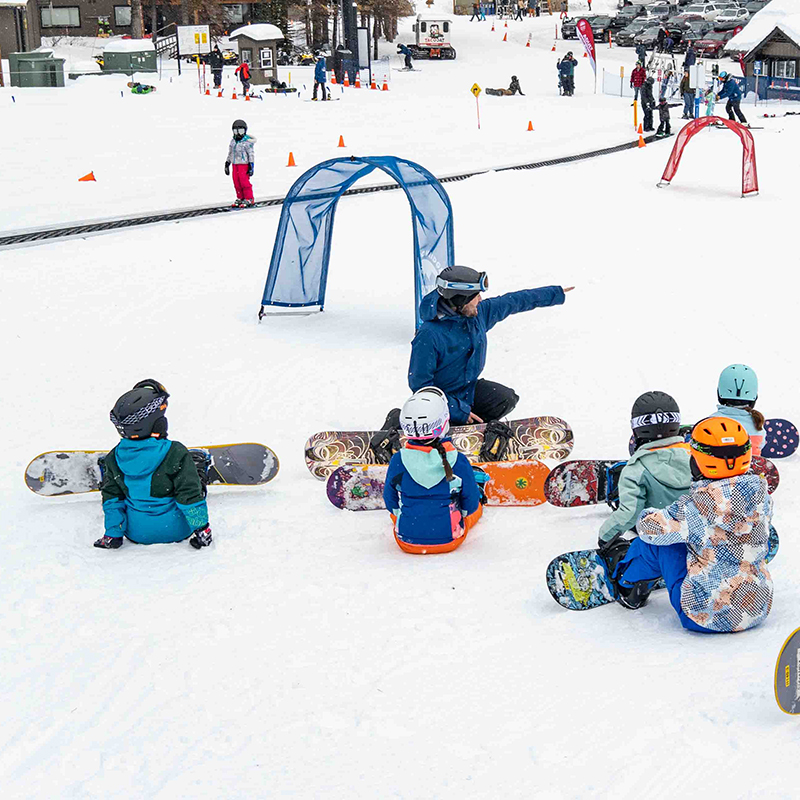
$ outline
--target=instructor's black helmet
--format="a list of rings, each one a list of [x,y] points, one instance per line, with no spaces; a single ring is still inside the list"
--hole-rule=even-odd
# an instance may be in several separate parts
[[[446,268],[438,275],[436,283],[438,294],[457,310],[461,309],[464,305],[468,303],[478,294],[488,288],[488,275],[484,272],[479,272],[471,268],[463,266],[452,266]]]
[[[233,138],[237,141],[241,141],[247,133],[247,125],[245,121],[240,119],[236,119],[232,124]]]
[[[647,442],[677,436],[680,430],[680,411],[677,403],[669,394],[659,391],[651,391],[643,394],[634,402],[631,413],[631,426],[637,442]]]
[[[168,403],[169,394],[163,385],[152,379],[147,379],[137,383],[133,388],[118,399],[110,413],[110,418],[122,438],[139,440],[149,438],[154,434],[159,438],[165,438],[167,434],[167,422],[165,414]]]

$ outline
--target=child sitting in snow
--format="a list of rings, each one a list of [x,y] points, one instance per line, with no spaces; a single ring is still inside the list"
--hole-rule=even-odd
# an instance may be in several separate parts
[[[614,545],[622,535],[633,528],[644,508],[668,506],[689,490],[691,484],[690,455],[688,446],[680,434],[680,410],[674,399],[664,392],[652,391],[640,396],[634,403],[631,414],[631,424],[635,440],[636,450],[620,474],[618,483],[619,507],[605,522],[600,529],[598,545],[602,553]]]
[[[167,420],[165,414],[169,394],[159,382],[147,378],[117,400],[109,416],[123,439],[105,458],[105,471],[101,488],[105,521],[105,535],[93,543],[96,548],[117,549],[123,544],[123,536],[133,542],[144,544],[178,542],[187,539],[196,550],[212,543],[203,483],[190,453],[183,444],[167,440]]]
[[[416,554],[448,552],[457,549],[464,540],[468,531],[479,519],[482,513],[480,494],[471,465],[463,454],[457,452],[449,438],[445,438],[449,427],[450,412],[446,395],[437,387],[424,387],[413,394],[401,410],[400,423],[408,441],[403,449],[393,455],[387,473],[384,490],[384,500],[393,520],[395,540],[403,551]]]
[[[754,409],[758,396],[758,381],[756,373],[749,367],[743,364],[734,364],[725,368],[720,375],[717,390],[718,404],[715,416],[724,416],[739,422],[750,436],[753,455],[759,456],[765,440],[764,415]]]
[[[247,125],[244,120],[236,119],[232,125],[233,137],[229,145],[228,155],[224,168],[226,176],[231,174],[230,166],[233,166],[233,181],[236,192],[237,198],[231,207],[248,207],[254,205],[254,199],[253,190],[250,178],[254,173],[254,146],[257,138],[247,135]]]
[[[636,526],[638,537],[631,542],[619,541],[611,552],[606,553],[607,571],[617,592],[616,600],[628,608],[636,609],[645,605],[655,580],[663,576],[670,600],[684,628],[701,632],[737,632],[756,626],[765,620],[771,609],[774,587],[767,566],[772,501],[764,478],[749,471],[752,453],[750,439],[742,425],[725,417],[712,417],[701,421],[694,427],[690,444],[693,481],[690,492],[662,510],[650,508],[642,512]]]

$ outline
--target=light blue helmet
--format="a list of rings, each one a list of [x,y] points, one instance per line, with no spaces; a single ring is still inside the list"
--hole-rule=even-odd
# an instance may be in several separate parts
[[[718,397],[720,404],[729,401],[744,401],[748,404],[754,404],[758,397],[758,380],[754,371],[745,364],[734,364],[727,367],[721,372],[718,383]]]

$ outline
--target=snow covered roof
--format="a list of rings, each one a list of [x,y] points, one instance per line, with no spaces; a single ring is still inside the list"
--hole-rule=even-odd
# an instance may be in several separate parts
[[[27,4],[26,0],[0,0],[0,7],[17,7],[26,6]]]
[[[800,43],[800,10],[798,6],[798,0],[771,0],[771,2],[755,14],[741,32],[730,40],[726,45],[726,49],[738,52],[748,53],[760,44],[777,26],[795,42]]]
[[[104,46],[104,52],[111,53],[125,53],[151,51],[155,49],[151,39],[118,39],[116,40],[111,40]]]
[[[255,24],[243,26],[228,34],[228,38],[232,39],[243,35],[256,41],[277,40],[284,39],[285,35],[275,25],[264,23],[257,23]]]

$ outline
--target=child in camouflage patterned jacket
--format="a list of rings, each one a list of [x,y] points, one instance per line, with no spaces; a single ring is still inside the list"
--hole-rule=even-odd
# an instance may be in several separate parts
[[[773,586],[767,563],[772,505],[765,478],[749,471],[752,452],[748,434],[739,423],[722,416],[701,420],[694,428],[691,441],[693,482],[690,492],[665,509],[645,509],[637,522],[638,536],[612,569],[620,603],[630,608],[639,608],[645,604],[654,580],[663,576],[673,605],[684,628],[702,632],[739,632],[758,625],[766,619],[772,606]]]

